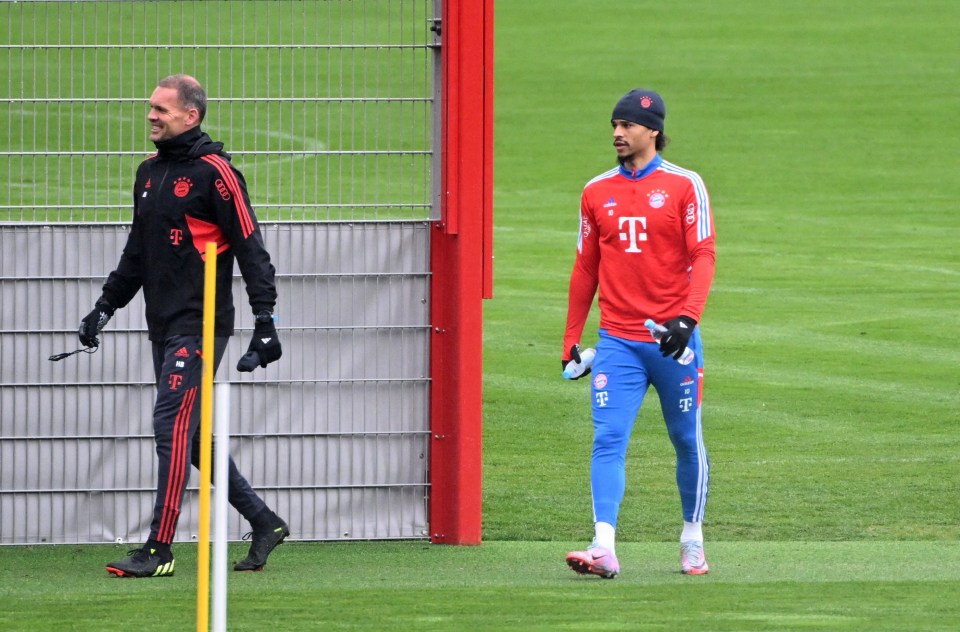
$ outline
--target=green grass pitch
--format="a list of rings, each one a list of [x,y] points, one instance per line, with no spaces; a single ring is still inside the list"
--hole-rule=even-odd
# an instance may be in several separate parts
[[[848,0],[643,2],[502,0],[496,5],[495,297],[484,305],[484,543],[477,547],[432,546],[421,542],[284,544],[263,573],[230,575],[230,630],[954,630],[960,628],[960,368],[960,230],[956,108],[960,98],[960,5],[949,0]],[[569,273],[575,247],[579,193],[586,180],[614,165],[608,118],[616,98],[638,85],[659,89],[668,104],[666,158],[701,173],[710,191],[718,238],[718,274],[702,323],[706,357],[704,432],[713,470],[705,530],[711,575],[695,578],[678,574],[679,511],[671,452],[654,397],[640,411],[628,455],[628,489],[621,516],[618,550],[624,574],[613,582],[575,576],[562,563],[565,552],[590,540],[589,460],[591,431],[587,384],[563,382],[558,370]],[[0,628],[14,630],[190,629],[195,623],[195,546],[179,544],[176,577],[160,580],[109,579],[102,564],[126,552],[114,546],[0,548]],[[596,341],[595,312],[583,343]]]

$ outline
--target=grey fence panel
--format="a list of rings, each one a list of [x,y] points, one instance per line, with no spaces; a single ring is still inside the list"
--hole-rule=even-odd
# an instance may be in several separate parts
[[[245,349],[253,326],[241,279],[234,279],[238,327],[218,372],[218,381],[231,383],[231,453],[249,480],[293,526],[295,539],[424,538],[427,534],[429,407],[429,228],[427,224],[263,224],[267,245],[276,255],[282,360],[266,369],[243,375],[233,368]],[[96,298],[126,239],[126,229],[112,225],[1,225],[0,234],[0,357],[13,359],[0,364],[0,543],[143,541],[148,533],[156,476],[151,420],[154,391],[152,364],[139,298],[116,314],[103,333],[101,350],[50,363],[49,354],[77,348],[76,324]],[[177,535],[180,541],[196,538],[196,476],[193,472]],[[234,514],[228,536],[238,538],[248,527]]]
[[[0,268],[0,473],[0,543],[143,541],[148,532],[156,475],[151,420],[155,382],[140,294],[110,321],[100,351],[50,363],[48,355],[77,348],[77,321],[90,309],[126,240],[135,166],[155,149],[148,139],[147,100],[160,77],[179,72],[194,74],[207,88],[210,106],[202,128],[225,144],[245,178],[278,273],[281,361],[248,375],[233,369],[249,340],[253,323],[241,279],[233,281],[238,326],[217,375],[231,384],[232,454],[253,484],[290,522],[296,539],[427,538],[430,323],[429,221],[438,219],[439,37],[431,29],[441,12],[439,0],[211,1],[26,0],[0,3],[0,21],[6,40],[0,42]],[[196,474],[192,475],[176,538],[187,541],[196,535]],[[236,539],[247,527],[234,515],[228,534]]]

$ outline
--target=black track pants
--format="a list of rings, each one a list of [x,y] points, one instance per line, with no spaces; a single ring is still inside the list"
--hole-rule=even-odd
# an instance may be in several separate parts
[[[158,485],[150,538],[162,543],[171,543],[174,538],[191,464],[199,468],[200,424],[200,398],[202,371],[202,361],[200,353],[202,338],[198,336],[173,336],[160,343],[153,343],[153,354],[157,391],[153,422],[158,460]],[[229,502],[248,520],[266,506],[237,468],[232,458],[229,458]],[[219,366],[228,341],[227,337],[217,337],[215,341],[215,367]]]

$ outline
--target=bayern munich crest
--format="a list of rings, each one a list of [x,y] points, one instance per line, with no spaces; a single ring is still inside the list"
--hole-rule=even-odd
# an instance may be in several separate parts
[[[653,208],[659,208],[663,207],[666,202],[666,195],[663,191],[656,190],[648,194],[648,199],[649,205]]]
[[[594,387],[598,389],[602,389],[606,387],[607,383],[607,376],[602,373],[595,375],[593,382]]]
[[[182,198],[188,195],[193,182],[188,177],[179,177],[174,182],[174,187],[173,191],[176,196]]]

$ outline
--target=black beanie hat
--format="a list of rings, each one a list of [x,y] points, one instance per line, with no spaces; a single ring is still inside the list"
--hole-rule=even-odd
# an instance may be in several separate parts
[[[640,124],[651,129],[663,131],[666,112],[664,102],[661,96],[655,91],[643,89],[633,89],[619,100],[613,110],[611,119],[620,119]]]

